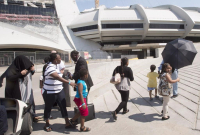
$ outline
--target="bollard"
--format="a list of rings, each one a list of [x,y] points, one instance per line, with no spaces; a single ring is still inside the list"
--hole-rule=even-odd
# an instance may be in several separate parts
[[[73,102],[75,96],[73,88],[68,84],[67,83],[63,83],[63,89],[65,93],[66,103],[66,107],[71,107],[75,106],[74,100]],[[68,70],[65,70],[63,74],[63,78],[67,80],[69,80],[68,76],[67,75]]]

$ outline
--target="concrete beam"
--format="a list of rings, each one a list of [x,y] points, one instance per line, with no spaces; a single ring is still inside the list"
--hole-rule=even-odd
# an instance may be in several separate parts
[[[106,7],[101,6],[100,8],[99,6],[98,17],[98,27],[100,40],[102,43],[102,34],[101,33],[102,29],[101,18],[102,12],[104,12],[104,8]]]
[[[184,38],[190,33],[193,28],[195,23],[194,21],[183,8],[177,6],[171,5],[162,5],[164,6],[159,6],[155,8],[168,8],[170,9],[180,17],[184,20],[185,20],[185,26],[184,24],[185,30],[185,34],[181,37]]]
[[[146,36],[148,32],[150,22],[145,11],[145,8],[141,5],[135,4],[137,5],[133,5],[129,8],[133,8],[137,9],[143,18],[144,20],[143,25],[144,29],[144,33],[143,33],[141,41],[144,40],[144,39]]]

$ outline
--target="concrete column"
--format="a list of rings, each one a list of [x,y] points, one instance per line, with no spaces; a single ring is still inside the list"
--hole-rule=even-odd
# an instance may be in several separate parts
[[[155,54],[154,58],[158,58],[159,56],[159,49],[157,47],[155,50]]]
[[[147,49],[142,49],[143,57],[142,55],[143,59],[145,59],[147,58]]]
[[[147,51],[147,57],[150,57],[150,48],[148,48]]]

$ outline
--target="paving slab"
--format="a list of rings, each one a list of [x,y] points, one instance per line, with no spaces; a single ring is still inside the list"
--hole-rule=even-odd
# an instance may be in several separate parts
[[[105,102],[107,107],[109,111],[114,111],[117,107],[119,104],[119,102],[113,94],[114,93],[110,90],[111,91],[106,92],[104,95]]]
[[[179,83],[186,85],[190,87],[199,91],[200,90],[200,86],[191,82],[189,82],[185,80],[182,79],[182,81],[181,79]]]
[[[186,73],[180,72],[179,71],[178,76],[184,76],[190,79],[195,80],[199,82],[200,82],[200,80],[198,76],[191,75],[190,73]]]
[[[197,95],[191,94],[190,92],[186,91],[179,87],[178,92],[179,94],[183,96],[189,100],[190,100],[195,103],[198,104],[199,98],[199,96]]]
[[[182,89],[195,95],[198,95],[199,94],[199,90],[193,88],[189,86],[182,83],[178,83],[178,87]],[[192,85],[192,84],[191,83],[191,85]]]

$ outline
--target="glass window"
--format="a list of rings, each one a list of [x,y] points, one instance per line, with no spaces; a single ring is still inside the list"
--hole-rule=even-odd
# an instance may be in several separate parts
[[[200,29],[200,25],[194,25],[193,29]]]
[[[138,24],[136,23],[134,24],[121,24],[121,28],[143,28],[143,24],[142,23]]]
[[[102,28],[105,29],[118,29],[123,28],[121,29],[130,28],[143,28],[143,23],[138,23],[140,24],[134,23],[130,23],[132,24],[102,24]]]
[[[150,24],[149,28],[154,29],[184,29],[184,24]]]
[[[90,25],[92,26],[88,26],[75,28],[72,29],[73,32],[83,31],[95,29],[98,29],[98,25]]]

